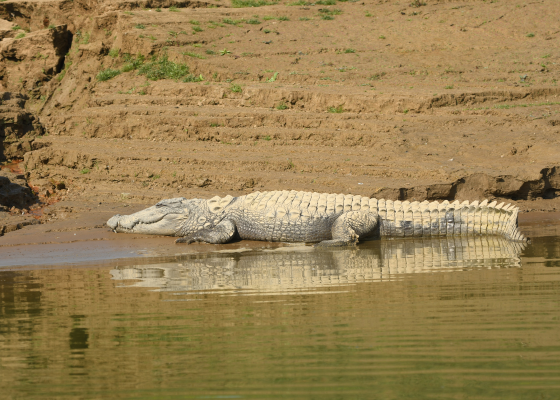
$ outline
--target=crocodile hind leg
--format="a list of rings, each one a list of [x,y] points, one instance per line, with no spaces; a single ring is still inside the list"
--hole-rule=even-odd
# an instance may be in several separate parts
[[[339,216],[335,221],[331,229],[332,239],[323,241],[315,245],[315,247],[327,247],[348,246],[357,245],[359,237],[364,237],[371,236],[375,230],[378,224],[378,214],[368,211],[349,211]]]
[[[236,227],[234,223],[228,220],[223,220],[215,226],[211,228],[205,228],[191,235],[177,239],[174,243],[185,243],[190,244],[194,242],[203,242],[211,244],[223,244],[229,242],[235,234],[236,230]]]

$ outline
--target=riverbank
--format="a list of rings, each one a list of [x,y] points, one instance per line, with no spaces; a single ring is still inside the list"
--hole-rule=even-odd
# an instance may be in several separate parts
[[[92,2],[34,1],[7,1],[0,3],[0,58],[0,117],[2,121],[0,161],[6,162],[4,186],[28,195],[23,201],[0,200],[0,246],[16,243],[45,243],[69,232],[76,235],[102,228],[109,216],[143,208],[165,198],[241,195],[258,190],[298,190],[352,194],[396,200],[472,200],[485,198],[518,205],[522,211],[560,211],[560,89],[557,82],[560,59],[555,46],[560,36],[553,16],[560,13],[560,3],[551,0],[530,4],[515,0],[505,3],[451,1],[402,3],[365,1],[281,2],[260,7],[237,7],[242,3],[164,1],[151,3],[109,0]]]

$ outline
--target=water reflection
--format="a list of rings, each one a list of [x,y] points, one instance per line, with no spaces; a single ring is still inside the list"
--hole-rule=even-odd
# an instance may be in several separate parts
[[[364,247],[318,251],[309,247],[285,248],[268,251],[226,254],[208,254],[165,263],[118,267],[110,271],[114,280],[137,280],[133,283],[125,283],[121,286],[155,288],[159,291],[187,292],[194,293],[211,290],[220,293],[250,294],[256,292],[263,294],[278,294],[330,286],[343,285],[369,281],[391,281],[401,279],[407,274],[458,271],[475,268],[509,268],[521,266],[520,255],[526,245],[508,241],[498,237],[479,237],[475,238],[460,238],[388,240],[370,242]]]

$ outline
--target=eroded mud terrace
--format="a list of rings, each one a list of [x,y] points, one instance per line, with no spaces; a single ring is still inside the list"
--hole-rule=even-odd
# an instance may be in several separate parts
[[[386,2],[285,2],[257,7],[235,7],[246,3],[223,1],[195,2],[165,1],[7,1],[0,3],[0,74],[1,162],[22,158],[20,174],[43,204],[52,203],[32,219],[45,223],[67,221],[66,229],[100,226],[111,212],[130,204],[132,209],[168,197],[205,197],[246,194],[256,190],[298,190],[355,194],[395,200],[455,200],[494,199],[517,203],[524,210],[556,210],[560,204],[560,104],[558,40],[560,33],[555,16],[560,13],[560,3],[550,0],[536,3],[467,1]],[[5,203],[0,226],[17,226],[19,217],[30,219],[27,205]]]

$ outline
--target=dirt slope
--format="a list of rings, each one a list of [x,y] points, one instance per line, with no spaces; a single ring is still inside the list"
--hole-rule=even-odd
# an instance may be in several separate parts
[[[31,185],[47,200],[60,199],[77,204],[128,202],[148,204],[164,197],[237,195],[256,190],[290,189],[349,193],[403,200],[492,198],[517,201],[523,209],[557,209],[560,190],[560,54],[558,50],[560,2],[549,0],[527,3],[523,1],[357,1],[281,2],[260,7],[232,7],[256,2],[204,1],[7,1],[0,3],[1,90],[25,99],[25,109],[43,123],[45,135],[38,131],[29,139],[22,166]],[[166,75],[176,79],[157,79],[160,66]]]

